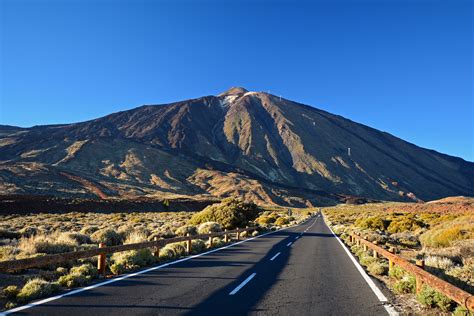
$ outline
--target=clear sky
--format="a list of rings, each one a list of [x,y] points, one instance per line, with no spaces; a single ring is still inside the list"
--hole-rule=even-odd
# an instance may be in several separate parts
[[[0,124],[23,126],[83,121],[144,104],[160,104],[204,95],[217,94],[232,86],[243,86],[250,90],[266,91],[337,114],[393,134],[415,144],[474,161],[473,60],[473,2],[469,0],[381,0],[267,1],[261,0],[223,1],[145,1],[1,0]]]

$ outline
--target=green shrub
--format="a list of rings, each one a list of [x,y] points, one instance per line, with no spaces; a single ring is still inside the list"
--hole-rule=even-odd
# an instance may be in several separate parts
[[[405,277],[406,273],[401,267],[395,265],[389,272],[389,276],[398,280],[400,280]]]
[[[433,307],[437,306],[444,311],[448,311],[452,309],[454,305],[454,302],[443,294],[436,291],[427,285],[423,285],[422,290],[417,294],[417,298],[420,303],[429,307]]]
[[[129,231],[127,236],[124,242],[124,244],[132,244],[144,242],[149,241],[147,240],[147,236],[144,232],[140,231]]]
[[[453,316],[472,316],[466,308],[460,305],[458,305],[453,312]]]
[[[373,242],[375,241],[380,244],[385,244],[388,240],[388,238],[384,235],[377,233],[369,233],[367,236],[367,240],[371,242]]]
[[[27,238],[22,238],[19,243],[19,249],[27,254],[38,254],[36,253],[54,254],[63,253],[73,251],[77,247],[77,243],[73,240],[63,238],[61,235],[34,235]]]
[[[15,258],[15,256],[19,251],[18,247],[14,246],[1,246],[0,249],[0,261],[9,260],[14,260]]]
[[[409,231],[415,231],[421,228],[426,226],[423,222],[415,219],[415,218],[408,216],[404,216],[396,217],[393,219],[388,227],[387,231],[390,233],[397,233]]]
[[[468,263],[462,266],[456,266],[445,271],[446,274],[449,279],[448,281],[453,284],[468,292],[474,292],[474,277],[473,279],[474,271],[474,262]]]
[[[378,261],[377,260],[377,259],[371,256],[365,255],[366,256],[361,256],[359,260],[361,265],[368,267],[371,264]]]
[[[63,286],[70,287],[82,286],[85,285],[98,276],[98,271],[92,264],[88,263],[80,266],[73,267],[68,274],[64,275],[59,278],[58,283]]]
[[[23,287],[20,291],[17,296],[17,301],[20,303],[25,303],[32,300],[38,299],[42,297],[48,296],[53,294],[60,290],[60,286],[57,283],[49,282],[39,278],[35,278],[28,281]]]
[[[175,252],[171,249],[167,248],[161,248],[159,252],[159,258],[163,260],[170,260],[175,258],[176,256]]]
[[[108,246],[112,246],[121,244],[122,242],[122,236],[113,230],[111,229],[102,229],[95,232],[91,235],[91,238],[94,242],[99,243],[104,243]]]
[[[174,257],[181,257],[186,255],[187,254],[186,249],[186,242],[175,242],[177,243],[173,243],[167,244],[164,248],[164,249],[167,248],[173,251],[174,255]]]
[[[288,219],[283,217],[279,217],[275,222],[275,225],[279,226],[288,225],[289,223]]]
[[[165,260],[169,260],[173,259],[178,258],[187,254],[186,247],[186,242],[179,242],[175,243],[168,244],[160,250],[159,255],[160,259]],[[192,240],[191,243],[191,252],[196,253],[201,252],[205,247],[205,243],[201,240]]]
[[[378,261],[376,261],[371,263],[367,266],[367,270],[373,275],[382,275],[386,274],[388,267],[382,263]]]
[[[123,264],[119,263],[113,263],[110,267],[111,272],[116,275],[119,275],[125,273],[127,270],[125,266]]]
[[[207,234],[210,232],[218,232],[222,231],[221,225],[219,223],[215,222],[204,222],[199,225],[197,230],[199,234]]]
[[[122,273],[125,271],[132,270],[152,264],[156,262],[156,258],[153,255],[150,249],[146,248],[142,249],[128,251],[124,252],[119,252],[112,255],[111,259],[114,264],[118,264],[114,268],[115,272],[119,271]]]
[[[362,247],[355,244],[351,246],[351,249],[350,247],[352,254],[353,252],[355,256],[359,258],[365,254],[365,253]]]
[[[359,259],[363,257],[367,257],[368,256],[367,252],[365,252],[361,246],[353,245],[352,247],[351,245],[351,250],[354,254],[355,256],[359,258]]]
[[[193,215],[190,220],[190,224],[196,225],[207,222],[216,222],[226,229],[233,229],[239,227],[243,227],[249,224],[250,221],[254,220],[257,216],[259,211],[257,207],[254,203],[249,203],[233,198],[227,198],[220,203],[211,205],[207,207],[202,211]]]
[[[266,225],[274,223],[276,221],[274,217],[267,216],[265,215],[261,215],[255,220],[258,224],[262,225]]]
[[[434,296],[435,292],[433,289],[427,286],[423,286],[421,291],[417,294],[417,298],[419,302],[426,306],[430,307],[434,307],[436,304]]]
[[[213,237],[212,240],[212,247],[214,248],[223,247],[221,246],[225,245],[225,243],[221,238],[217,237]],[[207,241],[206,244],[207,247],[211,246],[209,245],[209,241]]]
[[[401,233],[395,233],[390,235],[390,240],[391,238],[394,243],[404,246],[411,247],[415,247],[419,245],[419,241],[418,236],[411,232],[403,232]]]
[[[424,247],[444,247],[451,246],[456,240],[470,239],[474,238],[474,225],[472,225],[472,221],[471,217],[462,216],[456,219],[455,220],[440,224],[432,228],[420,236],[420,241]]]
[[[360,218],[355,221],[355,225],[363,229],[378,230],[385,231],[390,224],[390,221],[385,220],[379,217],[369,217],[367,218]]]
[[[192,225],[186,225],[179,227],[175,232],[175,233],[177,236],[187,236],[188,234],[191,235],[195,235],[197,234],[197,230],[196,226]]]
[[[425,264],[428,268],[431,267],[436,269],[447,270],[448,270],[454,267],[454,263],[450,258],[438,256],[428,256],[423,260],[425,260]]]
[[[356,253],[359,249],[363,249],[361,247],[355,244],[353,245],[352,245],[350,249],[352,253]]]
[[[68,269],[64,267],[57,267],[56,270],[57,273],[61,275],[65,275],[68,274]]]
[[[206,244],[203,240],[197,239],[199,240],[192,240],[191,243],[191,249],[192,253],[196,254],[197,253],[203,252],[206,248]]]
[[[3,290],[4,295],[7,299],[12,300],[10,299],[15,299],[19,292],[19,290],[17,286],[15,285],[12,285],[5,287]]]
[[[393,288],[396,293],[402,293],[400,294],[407,293],[414,293],[416,288],[416,278],[412,276],[406,274],[403,278],[394,283]]]
[[[441,310],[446,311],[451,311],[455,305],[455,302],[448,297],[441,293],[437,292],[435,294],[435,298],[436,304]]]

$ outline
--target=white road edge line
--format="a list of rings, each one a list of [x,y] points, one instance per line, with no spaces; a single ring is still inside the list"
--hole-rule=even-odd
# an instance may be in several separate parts
[[[270,260],[271,261],[272,261],[276,258],[282,253],[280,252],[279,252],[273,256]]]
[[[0,316],[2,316],[14,313],[37,306],[68,296],[69,296],[96,288],[102,286],[113,283],[132,277],[156,270],[192,259],[206,255],[225,249],[232,247],[245,242],[249,241],[271,234],[291,228],[299,226],[305,223],[301,223],[293,226],[287,227],[243,240],[218,248],[202,253],[190,256],[174,261],[169,262],[164,264],[149,268],[129,274],[123,275],[119,277],[106,281],[81,288],[75,290],[51,297],[34,302],[21,306],[2,312],[0,312]]]
[[[379,300],[380,302],[384,303],[383,305],[385,309],[390,316],[397,316],[400,314],[390,305],[386,305],[388,304],[388,300],[385,296],[368,275],[359,263],[354,257],[349,250],[340,239],[334,232],[329,225],[325,224],[330,230],[335,238],[336,238],[358,270],[366,282],[372,290]]]
[[[230,295],[234,295],[235,294],[243,287],[249,282],[250,282],[251,279],[255,277],[256,273],[253,273],[248,277],[239,285],[232,291],[228,294]]]

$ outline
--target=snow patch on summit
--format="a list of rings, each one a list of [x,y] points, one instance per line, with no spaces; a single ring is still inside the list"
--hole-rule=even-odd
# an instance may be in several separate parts
[[[220,100],[220,103],[221,107],[225,108],[227,107],[238,98],[238,95],[228,95],[230,96],[225,96],[223,100]]]
[[[248,92],[247,92],[243,95],[246,96],[252,95],[256,95],[259,93],[254,91],[250,91]]]

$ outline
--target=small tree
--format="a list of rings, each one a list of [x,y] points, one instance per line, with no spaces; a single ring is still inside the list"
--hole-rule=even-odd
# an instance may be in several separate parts
[[[202,211],[193,215],[190,221],[190,224],[197,225],[206,222],[217,222],[224,228],[231,229],[248,225],[250,221],[255,219],[259,212],[258,207],[253,203],[249,202],[245,202],[239,199],[231,198],[227,198],[220,203],[211,205],[207,207]]]

